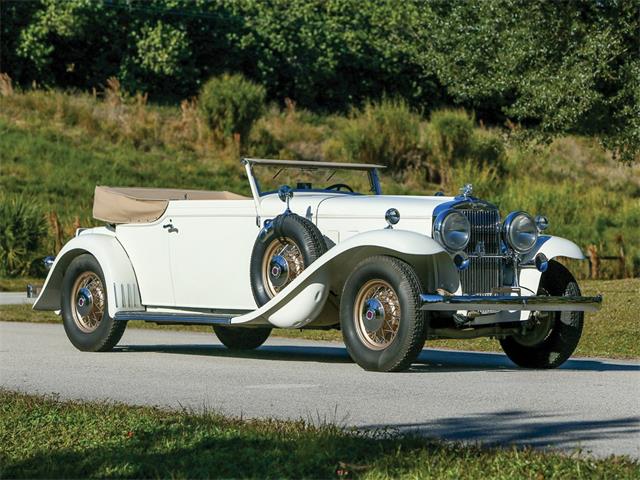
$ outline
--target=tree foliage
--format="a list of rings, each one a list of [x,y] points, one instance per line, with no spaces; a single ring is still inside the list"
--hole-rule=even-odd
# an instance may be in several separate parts
[[[611,148],[632,159],[640,148],[640,5],[634,0],[577,0],[561,2],[534,0],[411,0],[271,0],[144,0],[42,0],[31,2],[2,0],[2,53],[0,69],[24,85],[35,81],[43,85],[87,89],[102,86],[106,79],[115,75],[129,91],[145,91],[160,100],[175,100],[196,94],[208,78],[225,72],[240,73],[265,86],[270,99],[292,98],[301,106],[317,110],[345,111],[385,97],[402,98],[415,110],[428,111],[447,104],[475,110],[478,119],[499,124],[509,120],[544,136],[573,133],[597,136]]]

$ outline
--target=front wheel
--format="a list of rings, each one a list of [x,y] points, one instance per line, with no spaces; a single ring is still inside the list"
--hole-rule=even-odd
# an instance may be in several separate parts
[[[414,269],[402,260],[387,256],[375,256],[363,260],[355,269],[348,278],[343,289],[340,305],[340,320],[343,337],[347,350],[352,359],[366,370],[385,372],[406,370],[416,358],[424,345],[424,314],[420,309],[421,282]]]
[[[532,312],[529,324],[523,333],[500,340],[503,350],[510,359],[520,367],[538,369],[549,369],[559,367],[571,356],[577,347],[583,328],[584,312]],[[564,266],[557,262],[550,261],[548,270],[542,275],[538,295],[565,296],[580,296],[580,290],[574,277]]]
[[[113,348],[121,338],[126,328],[126,322],[116,321],[108,315],[107,291],[105,287],[104,275],[98,261],[91,254],[82,254],[72,260],[64,275],[62,290],[62,313],[64,328],[69,339],[76,348],[82,351],[107,351]]]

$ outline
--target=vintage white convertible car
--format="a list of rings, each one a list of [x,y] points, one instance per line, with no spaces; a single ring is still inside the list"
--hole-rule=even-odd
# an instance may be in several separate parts
[[[227,348],[248,349],[260,347],[274,328],[340,329],[350,357],[366,370],[395,371],[409,368],[428,339],[496,337],[509,358],[521,367],[552,368],[561,365],[575,351],[583,326],[584,312],[599,309],[602,297],[582,297],[576,279],[555,257],[584,259],[581,249],[569,240],[542,234],[548,219],[515,210],[502,219],[496,206],[472,196],[472,185],[466,185],[458,196],[383,196],[377,165],[243,159],[253,198],[226,192],[161,189],[96,187],[93,214],[107,226],[78,230],[76,236],[63,247],[54,262],[34,309],[60,311],[69,340],[82,351],[106,351],[119,342],[129,319],[166,324],[209,324]]]

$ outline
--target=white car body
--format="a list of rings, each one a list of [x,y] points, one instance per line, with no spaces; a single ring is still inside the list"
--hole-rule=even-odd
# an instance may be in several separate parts
[[[437,196],[352,195],[336,192],[296,191],[290,202],[291,211],[313,222],[325,238],[329,250],[261,308],[256,305],[249,280],[249,265],[252,248],[266,221],[283,213],[285,207],[276,193],[260,194],[252,174],[252,166],[261,161],[247,159],[245,165],[254,198],[223,200],[171,200],[161,217],[147,223],[128,223],[81,230],[59,253],[34,308],[45,310],[61,310],[61,285],[65,270],[73,258],[83,253],[93,254],[102,268],[107,291],[108,315],[119,320],[141,319],[150,321],[180,323],[225,323],[229,325],[266,325],[283,328],[326,327],[338,325],[339,296],[346,278],[361,259],[381,253],[399,258],[413,266],[421,278],[425,291],[425,310],[443,310],[465,316],[468,311],[483,309],[480,304],[472,303],[466,308],[449,304],[451,299],[464,297],[460,273],[447,250],[432,237],[434,214],[439,209],[464,202],[484,203],[467,194],[459,197]],[[508,295],[515,300],[502,306],[486,307],[491,313],[469,317],[469,327],[525,320],[529,317],[528,303],[522,298],[536,295],[541,274],[532,264],[536,256],[543,253],[548,261],[556,257],[584,258],[580,248],[571,241],[541,234],[533,249],[520,257],[517,276]],[[582,297],[569,306],[557,303],[545,309],[590,311],[598,307],[599,299]],[[400,222],[389,229],[384,216],[391,207],[400,211]],[[492,292],[482,292],[486,299],[492,297]]]

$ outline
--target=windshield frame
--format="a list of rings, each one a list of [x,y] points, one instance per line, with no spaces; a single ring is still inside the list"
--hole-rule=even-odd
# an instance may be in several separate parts
[[[320,162],[258,159],[243,158],[242,162],[245,166],[246,171],[249,179],[252,192],[255,199],[278,192],[275,190],[261,191],[259,181],[254,172],[252,167],[255,165],[268,165],[276,167],[296,169],[297,168],[312,169],[335,170],[355,170],[366,171],[368,176],[370,187],[370,193],[373,195],[382,195],[382,191],[378,173],[378,168],[385,168],[384,166],[368,164],[353,164],[334,162]],[[294,192],[305,192],[356,195],[366,195],[366,193],[321,189],[300,189],[292,187]]]

